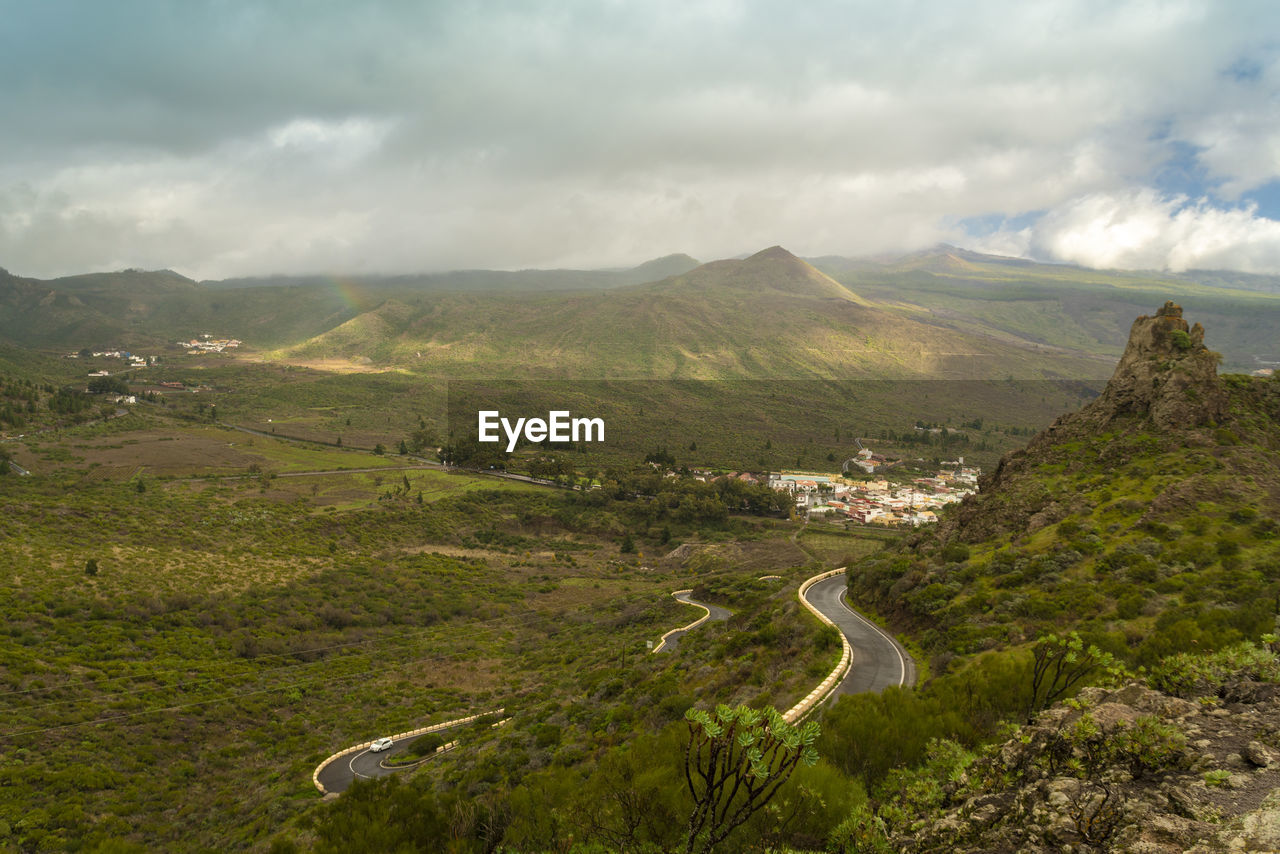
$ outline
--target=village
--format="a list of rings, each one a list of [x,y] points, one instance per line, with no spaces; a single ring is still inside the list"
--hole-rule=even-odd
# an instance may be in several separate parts
[[[178,345],[186,349],[188,353],[203,352],[220,353],[227,349],[237,348],[242,344],[241,340],[230,338],[216,338],[207,333],[202,333],[198,338],[194,338],[188,341],[178,341]]]
[[[120,359],[125,362],[128,370],[143,369],[158,363],[158,357],[135,354],[121,348],[101,350],[85,348],[75,352],[65,353],[62,357],[67,359],[92,358]],[[207,333],[203,333],[197,338],[175,342],[177,346],[184,348],[188,354],[199,353],[220,353],[227,349],[237,348],[242,344],[241,340],[230,338],[216,338]],[[90,372],[89,377],[96,378],[112,376],[114,372],[103,369]],[[183,384],[163,383],[163,385],[181,388]]]
[[[850,477],[844,473],[828,473],[797,471],[770,473],[767,484],[773,489],[790,493],[795,499],[795,511],[810,518],[843,518],[856,523],[891,526],[915,526],[937,522],[937,511],[945,505],[961,501],[966,496],[977,492],[980,468],[964,465],[964,457],[945,463],[934,475],[905,481],[891,481],[883,476],[877,477],[866,472],[866,466],[857,466],[864,474]]]

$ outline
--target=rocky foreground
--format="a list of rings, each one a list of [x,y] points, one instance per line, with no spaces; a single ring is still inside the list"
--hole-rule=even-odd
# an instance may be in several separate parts
[[[910,830],[890,836],[894,849],[915,852],[1020,852],[1052,854],[1097,851],[1160,854],[1178,852],[1280,851],[1280,684],[1239,679],[1222,685],[1217,696],[1185,700],[1134,682],[1115,690],[1086,688],[1075,701],[1052,708],[956,775],[945,787],[942,808]]]

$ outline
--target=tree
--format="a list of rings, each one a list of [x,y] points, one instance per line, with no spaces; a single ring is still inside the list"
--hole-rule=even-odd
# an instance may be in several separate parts
[[[99,394],[107,393],[128,394],[128,386],[120,377],[103,376],[101,377],[95,377],[89,380],[87,388],[90,393]]]
[[[1038,640],[1033,648],[1033,663],[1031,693],[1028,715],[1028,723],[1038,711],[1046,709],[1091,675],[1096,674],[1111,682],[1125,675],[1125,669],[1112,655],[1091,644],[1086,647],[1078,633],[1072,632],[1062,636],[1050,634]]]
[[[385,455],[385,446],[381,443],[377,443],[373,449],[373,453],[380,456]]]
[[[89,576],[97,576],[99,569],[97,561],[93,557],[86,560],[85,569],[85,574]]]
[[[426,450],[433,450],[440,444],[438,432],[432,424],[429,424],[419,418],[419,428],[412,433],[404,444],[410,452],[417,453]]]
[[[755,710],[744,705],[735,708],[720,704],[713,715],[705,710],[689,709],[685,716],[689,731],[684,770],[686,784],[695,804],[687,824],[686,853],[709,852],[758,811],[767,805],[801,762],[811,766],[817,761],[817,752],[813,745],[819,735],[819,725],[811,720],[798,727],[790,725],[776,709]]]
[[[620,546],[621,553],[627,554],[634,553],[636,549],[634,539],[630,531],[626,531]]]

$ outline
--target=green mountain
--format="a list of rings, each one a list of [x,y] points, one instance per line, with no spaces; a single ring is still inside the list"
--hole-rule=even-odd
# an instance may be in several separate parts
[[[747,258],[699,264],[687,255],[667,256],[627,270],[474,271],[396,276],[254,278],[195,283],[169,271],[95,274],[44,281],[0,275],[0,342],[65,350],[101,346],[155,347],[202,332],[233,336],[280,359],[339,359],[448,376],[530,375],[549,369],[555,376],[708,377],[778,376],[1101,377],[1121,351],[1128,320],[1148,306],[1173,298],[1215,330],[1226,367],[1249,371],[1280,362],[1280,278],[1216,273],[1166,275],[1093,270],[984,255],[948,246],[891,258],[816,258],[811,265],[776,246]]]
[[[1130,319],[1153,305],[1173,298],[1213,330],[1228,368],[1252,371],[1280,358],[1280,277],[1197,272],[1176,275],[1138,272],[1103,271],[980,254],[947,246],[899,257],[877,259],[815,258],[815,266],[874,301],[891,305],[937,325],[999,337],[1006,337],[1118,358]]]
[[[845,771],[866,781],[872,797],[842,827],[868,850],[935,851],[1162,851],[1275,850],[1280,840],[1280,799],[1275,769],[1280,660],[1274,632],[1280,612],[1280,379],[1217,374],[1218,355],[1207,348],[1205,328],[1185,322],[1182,307],[1167,301],[1155,314],[1134,320],[1125,350],[1103,394],[1008,455],[941,524],[849,569],[850,598],[875,607],[913,635],[928,659],[932,679],[914,691],[844,698],[823,720],[826,753]],[[1022,725],[1003,730],[1001,719]]]
[[[940,326],[918,319],[913,313],[879,306],[778,246],[741,260],[716,261],[656,283],[583,294],[506,294],[500,300],[473,294],[394,299],[309,341],[274,354],[284,360],[341,356],[452,376],[528,376],[574,378],[878,377],[989,378],[1016,374],[1022,377],[1100,377],[1104,370],[1101,362],[1085,354]]]
[[[1257,637],[1273,627],[1280,582],[1280,381],[1242,375],[1217,376],[1217,354],[1206,348],[1201,325],[1188,326],[1178,305],[1167,303],[1156,314],[1135,320],[1126,349],[1102,395],[1079,411],[1062,417],[1022,449],[1009,454],[981,481],[981,493],[967,500],[935,531],[892,558],[867,566],[850,581],[854,591],[924,632],[930,653],[946,657],[1020,642],[1046,630],[1078,629],[1134,664],[1148,664],[1197,644],[1202,650]]]
[[[269,287],[328,287],[338,280],[345,286],[361,289],[400,292],[441,291],[546,291],[606,289],[655,281],[689,271],[700,264],[697,260],[685,254],[672,254],[643,263],[633,268],[616,270],[533,269],[514,271],[466,270],[424,274],[396,275],[329,275],[246,277],[200,283],[209,289],[239,289]]]

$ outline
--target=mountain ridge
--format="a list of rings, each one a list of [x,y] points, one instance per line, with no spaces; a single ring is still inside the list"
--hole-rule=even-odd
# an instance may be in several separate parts
[[[973,358],[989,358],[988,378],[1004,363],[1020,375],[1105,377],[1111,368],[1102,362],[1120,354],[1129,322],[1146,306],[1173,298],[1216,329],[1228,365],[1249,370],[1280,362],[1280,297],[1257,289],[1242,291],[1127,273],[1097,273],[943,246],[893,259],[800,258],[778,246],[741,258],[699,264],[687,255],[664,256],[626,271],[478,271],[369,280],[324,277],[196,283],[169,271],[123,271],[46,281],[0,276],[0,339],[25,346],[74,349],[86,346],[158,347],[206,330],[244,340],[246,350],[270,351],[279,359],[324,348],[323,335],[392,299],[411,306],[421,315],[452,326],[432,333],[437,342],[412,339],[433,323],[413,323],[376,342],[372,323],[363,335],[339,335],[350,358],[410,366],[410,355],[438,350],[453,360],[465,350],[520,361],[514,349],[483,340],[486,328],[512,335],[556,337],[564,347],[541,349],[555,365],[566,346],[576,369],[590,362],[585,348],[597,346],[606,362],[635,358],[634,375],[655,376],[749,374],[761,365],[814,362],[817,375],[885,369],[893,375],[973,376]],[[643,333],[673,346],[620,348],[614,340]],[[511,311],[530,312],[528,323],[514,323],[505,317]],[[1047,359],[1055,354],[1063,360],[1058,370]]]

